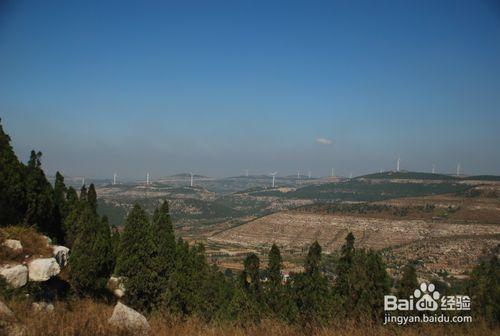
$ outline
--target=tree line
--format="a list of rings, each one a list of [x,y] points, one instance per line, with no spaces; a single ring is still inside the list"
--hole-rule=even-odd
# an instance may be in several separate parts
[[[405,267],[400,278],[394,280],[389,275],[381,255],[375,251],[356,248],[354,235],[349,233],[330,271],[325,273],[321,246],[316,242],[312,243],[305,258],[302,272],[292,273],[288,279],[283,279],[283,260],[278,246],[274,245],[270,248],[267,267],[261,268],[259,256],[250,253],[243,261],[243,270],[237,274],[222,271],[208,263],[203,244],[190,245],[181,238],[176,239],[167,200],[162,202],[151,216],[136,203],[127,215],[121,232],[111,229],[106,216],[100,216],[97,210],[97,197],[94,185],[83,186],[79,193],[73,187],[66,187],[63,176],[57,172],[53,186],[48,181],[41,166],[41,152],[32,151],[27,165],[19,161],[10,144],[10,139],[0,124],[0,226],[15,225],[32,226],[58,242],[71,248],[68,277],[73,295],[109,300],[108,281],[111,275],[123,277],[126,290],[123,300],[132,307],[143,312],[165,310],[182,316],[195,315],[207,321],[234,321],[240,323],[255,323],[264,318],[274,318],[303,325],[324,324],[337,319],[360,319],[378,321],[383,318],[383,295],[396,292],[402,297],[408,297],[418,285],[415,268],[410,264]],[[472,297],[473,313],[492,323],[498,323],[500,311],[500,266],[496,254],[484,261],[471,272],[470,280],[461,288]]]

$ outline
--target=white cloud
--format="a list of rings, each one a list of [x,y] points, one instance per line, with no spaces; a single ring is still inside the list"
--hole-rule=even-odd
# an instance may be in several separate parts
[[[330,139],[324,138],[317,138],[316,141],[317,144],[325,145],[329,145],[333,143],[332,142]]]

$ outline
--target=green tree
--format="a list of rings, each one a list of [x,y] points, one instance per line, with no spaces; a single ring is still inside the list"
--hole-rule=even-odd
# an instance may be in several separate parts
[[[153,259],[155,252],[155,246],[154,235],[151,224],[145,211],[136,203],[126,219],[125,226],[121,236],[119,251],[116,267],[116,273],[120,276],[125,276],[125,286],[127,290],[125,296],[125,301],[137,310],[148,311],[152,309],[154,304],[152,300],[157,294],[157,285],[159,278],[155,270]]]
[[[400,281],[396,284],[397,293],[398,297],[403,298],[407,298],[414,293],[414,292],[419,286],[417,278],[416,270],[413,264],[409,263],[404,267],[402,271],[402,275]]]
[[[106,284],[112,272],[114,260],[113,260],[109,226],[107,220],[99,218],[87,203],[78,215],[77,223],[78,229],[69,262],[70,268],[69,277],[70,283],[77,294],[81,296],[93,296],[104,295],[106,292]]]
[[[97,213],[97,196],[94,184],[92,183],[91,183],[88,190],[87,195],[87,201],[89,204],[92,210]]]
[[[500,325],[500,263],[497,254],[495,253],[487,260],[482,262],[473,269],[468,285],[468,291],[472,304],[472,311],[475,315],[484,319],[492,325]]]
[[[153,229],[156,247],[155,248],[156,253],[154,259],[155,269],[160,278],[160,291],[166,288],[170,275],[174,272],[176,259],[176,244],[174,232],[169,211],[168,201],[164,201],[159,208],[155,210],[153,218]]]
[[[260,295],[260,261],[258,257],[255,253],[250,253],[244,260],[244,269],[241,275],[241,281],[244,287],[248,292],[257,297],[261,296]]]
[[[34,225],[42,232],[59,241],[62,240],[63,232],[60,220],[54,218],[54,209],[53,190],[51,185],[46,178],[41,166],[41,162],[42,152],[31,151],[30,159],[27,166],[26,173],[26,186],[27,208],[25,219],[26,225]]]
[[[11,139],[4,131],[0,120],[0,210],[0,226],[15,225],[21,224],[24,219],[27,206],[26,201],[26,193],[24,181],[25,167],[17,158],[10,143]]]
[[[305,272],[302,274],[293,275],[292,286],[293,295],[297,308],[300,321],[303,325],[312,325],[326,323],[331,319],[333,312],[333,300],[331,291],[326,277],[320,272],[321,256],[321,246],[315,241],[310,247],[304,264]]]

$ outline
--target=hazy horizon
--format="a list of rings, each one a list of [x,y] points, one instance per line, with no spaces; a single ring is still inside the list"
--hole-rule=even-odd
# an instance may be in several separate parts
[[[285,5],[271,1],[246,3],[218,2],[190,4],[99,1],[73,2],[4,1],[0,6],[0,117],[18,156],[25,162],[32,147],[43,152],[43,166],[50,176],[59,170],[71,176],[110,179],[115,171],[124,179],[140,179],[149,171],[154,178],[186,172],[218,177],[244,175],[246,168],[253,174],[267,174],[275,170],[282,176],[311,171],[314,176],[328,176],[332,167],[339,176],[358,175],[395,169],[396,159],[401,156],[401,169],[430,172],[434,163],[438,173],[454,173],[459,162],[464,174],[500,174],[500,131],[500,6],[494,1],[363,2],[289,2]]]

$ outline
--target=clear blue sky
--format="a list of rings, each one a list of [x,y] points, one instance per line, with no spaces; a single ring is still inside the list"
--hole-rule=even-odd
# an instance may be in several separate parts
[[[401,156],[403,169],[429,171],[434,162],[440,172],[452,172],[459,161],[466,173],[500,173],[500,6],[498,1],[263,1],[0,1],[0,115],[5,128],[11,135],[16,152],[24,161],[33,147],[44,152],[44,165],[50,174],[59,169],[69,175],[85,175],[91,177],[111,177],[114,171],[127,178],[143,177],[148,170],[155,177],[186,171],[219,176],[242,174],[245,167],[254,173],[266,173],[276,170],[282,175],[311,170],[314,175],[328,175],[332,166],[340,174],[357,174],[394,168],[397,156]],[[316,143],[318,138],[329,139],[331,144]]]

